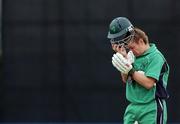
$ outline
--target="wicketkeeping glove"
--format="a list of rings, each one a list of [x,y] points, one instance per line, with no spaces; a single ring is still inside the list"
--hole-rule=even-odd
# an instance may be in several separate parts
[[[117,53],[113,55],[112,59],[112,63],[114,67],[122,73],[127,74],[128,74],[131,69],[133,68],[131,64],[132,64],[129,60],[123,57],[124,56],[119,53]]]

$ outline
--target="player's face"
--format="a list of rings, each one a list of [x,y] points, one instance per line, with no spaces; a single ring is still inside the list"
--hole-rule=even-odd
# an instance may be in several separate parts
[[[143,41],[141,40],[143,39],[138,39],[140,40],[136,42],[132,41],[128,43],[128,47],[130,51],[131,50],[134,54],[135,56],[139,56],[143,54],[144,52],[144,47],[145,45]]]

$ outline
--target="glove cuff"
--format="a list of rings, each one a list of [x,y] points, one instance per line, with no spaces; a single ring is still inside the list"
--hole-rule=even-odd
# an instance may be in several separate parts
[[[132,67],[132,69],[128,72],[128,76],[132,76],[136,70]]]

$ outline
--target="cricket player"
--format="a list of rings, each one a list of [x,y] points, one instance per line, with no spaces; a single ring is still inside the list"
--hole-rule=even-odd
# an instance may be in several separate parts
[[[130,102],[125,111],[124,116],[124,124],[133,124],[134,122],[138,122],[138,124],[167,124],[167,116],[166,99],[169,97],[166,89],[168,80],[169,72],[169,66],[166,60],[161,52],[157,48],[155,44],[149,42],[148,37],[145,32],[138,28],[134,28],[130,21],[125,17],[118,17],[113,19],[109,26],[108,38],[111,42],[112,48],[115,52],[112,58],[112,65],[121,73],[122,81],[126,83],[126,99]]]

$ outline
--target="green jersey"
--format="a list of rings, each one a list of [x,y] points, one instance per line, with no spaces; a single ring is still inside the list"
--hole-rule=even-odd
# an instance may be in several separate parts
[[[133,65],[136,71],[143,71],[147,77],[150,77],[156,79],[157,83],[160,83],[157,81],[159,81],[161,76],[160,75],[162,71],[163,66],[166,61],[164,57],[160,51],[156,48],[155,44],[150,44],[150,47],[143,55],[136,57],[136,59]],[[126,87],[126,96],[129,102],[130,101],[132,103],[147,103],[153,100],[155,100],[157,90],[156,85],[152,88],[148,90],[133,80],[127,80]],[[166,88],[167,84],[168,77],[169,73],[169,67],[167,64],[167,68],[165,72],[162,77],[163,83],[163,87]]]

